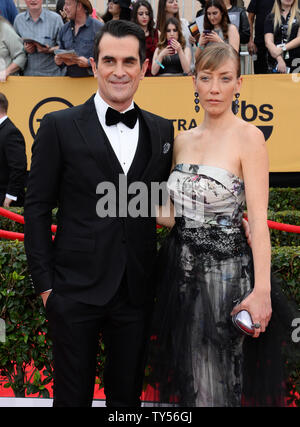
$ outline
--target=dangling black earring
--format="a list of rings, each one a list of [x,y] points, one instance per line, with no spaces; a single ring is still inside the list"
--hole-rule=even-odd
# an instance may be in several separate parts
[[[236,99],[232,102],[232,110],[235,115],[238,113],[239,109],[239,100],[240,94],[238,93],[236,93],[235,96]]]
[[[200,106],[199,105],[200,101],[199,100],[199,96],[198,92],[195,92],[195,97],[194,101],[195,105],[195,110],[197,114],[200,110]]]

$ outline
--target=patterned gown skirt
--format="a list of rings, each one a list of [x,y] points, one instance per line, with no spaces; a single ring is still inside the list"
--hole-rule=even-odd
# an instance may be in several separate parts
[[[157,294],[152,326],[146,382],[151,385],[151,397],[154,401],[153,405],[191,407],[285,406],[284,359],[281,350],[282,345],[288,341],[287,330],[291,320],[286,301],[275,278],[272,279],[272,293],[273,315],[266,332],[256,339],[244,335],[234,327],[230,314],[237,301],[249,290],[253,287],[253,269],[252,254],[247,242],[242,228],[204,225],[199,228],[186,227],[185,218],[179,218],[160,251],[157,269]],[[282,319],[285,315],[285,328],[282,327]]]

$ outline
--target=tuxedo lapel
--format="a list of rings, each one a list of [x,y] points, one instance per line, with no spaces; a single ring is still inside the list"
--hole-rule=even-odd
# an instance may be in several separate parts
[[[109,145],[109,142],[105,133],[99,121],[94,102],[94,95],[83,105],[83,110],[81,116],[75,119],[74,119],[77,127],[90,152],[96,161],[97,164],[109,181],[113,182],[118,186],[118,174],[123,172],[120,165],[116,167],[116,162],[112,161],[111,151],[113,151]]]
[[[141,181],[151,180],[151,175],[156,168],[156,164],[159,160],[160,155],[161,151],[161,136],[159,127],[157,122],[151,116],[146,113],[148,112],[141,110],[136,104],[135,106],[144,119],[149,132],[151,143],[151,156],[150,160],[141,177]]]

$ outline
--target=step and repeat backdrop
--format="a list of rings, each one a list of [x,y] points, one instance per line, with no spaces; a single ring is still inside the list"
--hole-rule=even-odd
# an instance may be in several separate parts
[[[238,114],[242,119],[259,127],[263,132],[267,141],[270,159],[270,172],[300,172],[300,75],[244,75],[240,99],[240,109]],[[30,167],[31,147],[43,116],[47,113],[81,104],[97,91],[97,81],[93,78],[43,77],[9,77],[7,81],[0,84],[0,91],[7,96],[9,103],[8,115],[25,136],[28,161],[28,170]],[[141,83],[134,101],[142,108],[172,120],[176,133],[187,130],[200,124],[203,119],[203,111],[196,113],[194,109],[194,89],[191,77],[160,77],[155,78],[145,78]]]

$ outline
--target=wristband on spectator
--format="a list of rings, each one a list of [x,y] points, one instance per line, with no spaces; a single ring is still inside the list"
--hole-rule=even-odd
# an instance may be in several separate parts
[[[201,49],[202,50],[204,50],[204,46],[202,46],[198,43],[197,42],[197,47]]]
[[[164,66],[163,66],[161,62],[159,62],[156,58],[155,62],[163,69],[166,67]]]

